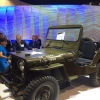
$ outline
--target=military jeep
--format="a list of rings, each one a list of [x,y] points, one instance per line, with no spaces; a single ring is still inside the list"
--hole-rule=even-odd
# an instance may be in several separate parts
[[[24,51],[10,52],[8,57],[8,61],[10,65],[2,75],[0,75],[1,78],[9,89],[11,90],[14,95],[17,95],[19,91],[23,91],[23,100],[57,100],[59,94],[59,90],[65,88],[70,85],[70,81],[76,78],[81,75],[89,75],[90,77],[90,82],[92,86],[100,86],[100,63],[99,65],[100,59],[100,50],[98,47],[97,49],[97,44],[96,42],[86,41],[82,44],[81,49],[79,50],[83,32],[83,28],[82,25],[64,25],[60,26],[53,26],[48,28],[46,39],[43,49],[38,49],[34,50]]]

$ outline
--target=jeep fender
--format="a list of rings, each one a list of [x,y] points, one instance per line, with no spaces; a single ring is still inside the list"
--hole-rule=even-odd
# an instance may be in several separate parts
[[[92,66],[97,65],[99,60],[100,60],[100,49],[98,49],[95,54],[93,59],[90,65]]]

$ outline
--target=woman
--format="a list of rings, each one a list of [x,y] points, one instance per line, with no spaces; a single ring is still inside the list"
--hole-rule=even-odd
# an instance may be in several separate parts
[[[7,44],[5,48],[7,52],[8,55],[8,52],[11,52],[12,48],[10,41],[10,40],[7,39],[7,36],[3,36],[5,37],[3,38],[7,40]]]
[[[1,39],[0,40],[0,71],[1,73],[5,71],[5,70],[8,66],[6,59],[7,59],[7,52],[5,48],[7,44],[7,40],[3,38]]]

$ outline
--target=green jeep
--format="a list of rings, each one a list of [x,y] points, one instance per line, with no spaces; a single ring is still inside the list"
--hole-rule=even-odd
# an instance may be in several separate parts
[[[53,26],[48,28],[46,40],[43,49],[24,51],[10,52],[8,58],[9,66],[6,70],[5,73],[1,74],[0,77],[7,87],[11,90],[14,95],[15,95],[19,94],[17,93],[23,90],[23,100],[57,100],[59,94],[59,90],[63,89],[70,85],[70,81],[76,78],[81,75],[89,75],[90,77],[90,82],[92,86],[100,86],[100,51],[99,47],[97,50],[97,45],[98,43],[87,41],[83,42],[80,50],[79,50],[83,32],[83,27],[80,25],[63,25],[59,26]]]

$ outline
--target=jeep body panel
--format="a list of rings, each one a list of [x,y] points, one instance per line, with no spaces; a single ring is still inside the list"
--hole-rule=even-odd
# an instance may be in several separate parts
[[[77,75],[77,74],[79,71],[79,67],[76,62],[78,54],[79,47],[80,43],[83,30],[83,29],[82,25],[62,25],[60,26],[55,26],[49,27],[47,33],[47,37],[46,41],[44,45],[44,48],[42,49],[31,51],[33,50],[26,51],[16,52],[12,52],[8,53],[12,56],[12,61],[13,69],[12,67],[13,74],[19,78],[21,78],[21,73],[22,73],[19,68],[18,65],[17,61],[23,60],[25,63],[25,67],[24,65],[25,71],[24,69],[25,76],[27,75],[27,71],[44,71],[51,70],[57,68],[62,67],[69,81],[69,79],[68,77],[72,75]],[[48,39],[48,35],[50,31],[51,30],[53,29],[70,29],[73,31],[71,31],[74,35],[74,31],[77,29],[78,29],[78,36],[76,41],[57,40],[54,40]],[[67,35],[67,30],[64,30],[66,33]],[[61,45],[61,48],[58,47]],[[49,46],[47,46],[48,44],[49,42]],[[55,46],[57,47],[52,47]],[[18,75],[16,74],[19,73]],[[74,28],[75,30],[73,30]]]
[[[63,49],[69,51],[73,51],[75,54],[75,58],[77,58],[79,48],[82,36],[83,32],[83,26],[81,25],[63,25],[59,26],[52,26],[48,28],[47,34],[46,38],[47,38],[44,45],[45,48],[51,47],[55,46],[59,48],[60,47],[63,51]],[[79,35],[77,40],[75,41],[69,41],[63,40],[65,41],[61,40],[53,40],[48,38],[48,35],[52,33],[48,32],[51,30],[53,30],[57,31],[57,28],[59,30],[60,29],[64,30],[62,29],[67,29],[69,30],[65,30],[67,35],[67,31],[70,30],[68,29],[73,30],[72,32],[76,31],[73,29],[78,29],[78,35]]]
[[[38,58],[47,57],[52,57],[56,55],[57,56],[58,54],[58,56],[63,54],[67,54],[67,56],[69,59],[74,58],[75,55],[74,54],[73,52],[64,50],[60,49],[62,50],[59,49],[49,48],[46,48],[42,49],[38,49],[34,50],[22,51],[18,53],[14,52],[10,52],[9,54],[15,57],[16,57],[26,60],[27,62],[32,61],[33,61]],[[70,55],[73,54],[74,56]]]
[[[95,65],[95,67],[100,60],[100,49],[98,49],[95,53],[94,57],[90,65],[93,66]]]

